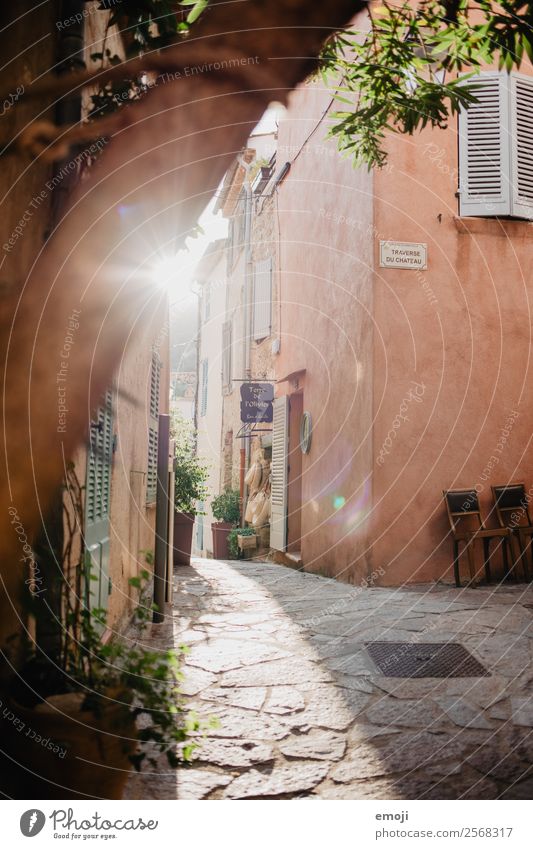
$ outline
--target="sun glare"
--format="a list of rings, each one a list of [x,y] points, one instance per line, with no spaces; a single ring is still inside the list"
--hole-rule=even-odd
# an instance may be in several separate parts
[[[157,260],[151,272],[154,281],[158,288],[171,290],[177,284],[179,277],[183,272],[183,257],[178,254],[163,256]]]

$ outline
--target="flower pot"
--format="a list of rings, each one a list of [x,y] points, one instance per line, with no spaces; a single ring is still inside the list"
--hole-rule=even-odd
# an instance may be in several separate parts
[[[213,555],[214,559],[229,559],[228,535],[232,528],[232,524],[228,522],[217,522],[211,524],[213,543]]]
[[[247,551],[254,550],[257,546],[257,535],[242,535],[238,534],[237,537],[238,546],[243,554]]]
[[[173,559],[174,565],[190,565],[193,529],[195,517],[193,513],[189,513],[175,512],[174,517]]]
[[[52,696],[32,708],[25,707],[12,700],[3,706],[0,725],[4,752],[0,761],[0,788],[12,798],[63,799],[91,798],[118,799],[122,797],[132,764],[128,756],[136,750],[136,729],[128,707],[120,703],[119,695],[102,700],[97,709],[81,710],[86,693],[77,692]]]

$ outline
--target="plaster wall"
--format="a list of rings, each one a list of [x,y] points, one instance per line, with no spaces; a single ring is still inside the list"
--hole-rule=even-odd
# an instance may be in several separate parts
[[[374,560],[385,569],[384,583],[450,578],[451,546],[441,490],[477,486],[488,525],[494,525],[490,486],[520,480],[533,485],[533,472],[530,451],[532,413],[530,349],[531,335],[530,301],[533,285],[531,262],[531,222],[458,217],[457,189],[458,183],[457,122],[452,120],[447,130],[428,131],[412,138],[396,136],[389,140],[389,170],[375,174],[374,299],[374,495],[372,529]],[[428,268],[423,272],[379,268],[379,238],[428,244]],[[403,403],[405,420],[397,418]],[[388,453],[379,454],[385,444]]]
[[[201,314],[199,362],[208,359],[209,369],[207,408],[206,415],[198,417],[197,442],[197,453],[200,458],[207,461],[209,469],[207,484],[210,496],[204,508],[205,516],[197,516],[195,534],[193,541],[199,556],[212,555],[213,549],[211,523],[215,521],[211,509],[211,497],[221,492],[222,446],[221,442],[222,434],[222,326],[225,320],[226,294],[226,255],[224,251],[219,251],[220,258],[210,273],[209,278],[203,284],[203,295],[201,299]],[[203,523],[203,547],[199,548],[196,542],[199,522]],[[209,318],[205,318],[206,289],[209,289]],[[203,389],[199,386],[200,396]]]
[[[278,169],[287,161],[291,163],[290,171],[278,188],[280,238],[278,268],[281,306],[280,353],[275,365],[278,380],[303,368],[306,373],[278,385],[278,393],[290,393],[303,388],[303,407],[314,419],[311,452],[302,458],[301,554],[305,569],[356,583],[369,575],[372,566],[368,535],[368,522],[372,493],[372,426],[373,356],[372,275],[373,177],[364,169],[355,170],[349,161],[339,156],[335,142],[326,140],[331,99],[320,83],[310,83],[299,88],[291,97],[289,108],[278,128]]]

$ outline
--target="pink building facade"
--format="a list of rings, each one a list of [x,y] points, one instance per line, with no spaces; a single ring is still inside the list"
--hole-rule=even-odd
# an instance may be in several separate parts
[[[388,164],[381,170],[354,169],[325,138],[331,118],[330,94],[318,82],[303,86],[294,94],[278,132],[277,169],[291,167],[276,189],[279,220],[280,351],[276,358],[277,394],[291,403],[278,402],[278,420],[289,432],[281,437],[281,459],[273,460],[273,494],[277,488],[282,527],[272,534],[280,550],[297,552],[304,568],[357,584],[367,581],[385,585],[451,579],[452,546],[441,492],[453,488],[476,488],[488,525],[495,525],[490,486],[523,480],[528,490],[533,484],[533,467],[530,450],[533,403],[529,387],[531,336],[530,299],[533,286],[531,259],[533,188],[527,180],[533,152],[520,129],[533,120],[533,89],[529,76],[485,76],[489,155],[480,155],[475,141],[477,113],[451,119],[447,130],[427,131],[413,137],[390,135]],[[303,411],[310,414],[313,435],[308,453],[301,452],[299,430]]]

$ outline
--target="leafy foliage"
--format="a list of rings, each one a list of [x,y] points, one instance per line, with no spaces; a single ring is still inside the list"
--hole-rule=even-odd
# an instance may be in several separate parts
[[[138,637],[133,641],[118,637],[104,641],[103,636],[107,623],[107,611],[103,608],[91,608],[88,602],[78,608],[66,607],[63,634],[65,650],[61,658],[47,657],[32,643],[24,644],[25,660],[10,688],[10,694],[17,702],[32,707],[47,696],[71,692],[85,693],[81,709],[93,711],[96,715],[105,713],[110,703],[120,708],[114,719],[115,733],[136,737],[140,745],[127,756],[138,771],[145,759],[155,767],[159,755],[163,754],[172,768],[191,760],[199,734],[203,729],[196,715],[186,710],[179,689],[183,676],[179,666],[188,650],[183,644],[176,650],[154,650],[142,646],[142,637],[156,607],[150,600],[149,583],[150,571],[143,569],[138,577],[129,579],[130,586],[138,591],[139,600],[134,609],[132,620]],[[96,579],[91,573],[90,558],[87,554],[79,568],[82,583],[87,585],[87,598],[89,582]],[[147,554],[147,563],[152,558]],[[209,721],[205,727],[213,726]]]
[[[204,501],[208,496],[208,489],[206,485],[208,474],[208,465],[195,454],[194,428],[191,422],[176,414],[173,419],[172,426],[173,437],[175,441],[175,511],[198,514],[198,502]]]
[[[326,84],[333,87],[335,100],[346,107],[333,113],[329,135],[337,138],[340,150],[353,157],[354,163],[382,166],[386,162],[385,137],[387,130],[410,134],[427,127],[445,127],[450,116],[475,101],[476,85],[475,75],[484,64],[496,63],[507,70],[520,66],[524,53],[531,59],[533,55],[533,3],[505,0],[497,4],[488,0],[479,0],[475,3],[464,0],[425,0],[416,7],[406,2],[398,6],[384,0],[383,5],[369,14],[370,24],[368,31],[347,31],[334,35],[325,46],[321,59],[321,73]],[[445,82],[443,72],[454,75]]]
[[[211,509],[214,517],[220,521],[237,524],[240,518],[240,494],[238,490],[227,489],[222,493],[212,499]]]
[[[63,549],[63,570],[58,569],[57,553],[44,545],[39,562],[41,568],[48,557],[46,574],[54,575],[61,595],[59,644],[47,653],[27,635],[14,634],[9,643],[19,673],[9,681],[8,691],[14,700],[30,708],[52,695],[76,692],[85,693],[81,708],[104,714],[109,704],[120,705],[115,733],[137,737],[141,747],[128,756],[137,770],[145,759],[154,764],[158,755],[164,754],[171,768],[191,760],[199,733],[203,729],[195,714],[186,710],[179,689],[183,677],[180,666],[188,650],[183,644],[175,650],[152,650],[142,645],[142,638],[156,608],[151,599],[150,577],[154,561],[152,551],[142,551],[147,567],[128,581],[137,598],[132,612],[132,624],[137,637],[129,641],[118,635],[109,640],[103,638],[107,627],[107,609],[91,607],[91,582],[96,581],[89,553],[83,551],[83,540],[79,540],[79,527],[83,526],[83,487],[77,478],[74,463],[68,462],[65,482],[61,488],[63,525],[65,534]],[[29,591],[23,601],[26,611],[34,616],[37,623],[48,623],[48,615],[38,597]]]
[[[412,134],[427,126],[445,128],[451,115],[475,101],[476,89],[475,75],[483,65],[495,65],[508,71],[521,65],[524,55],[533,61],[533,3],[520,0],[474,0],[424,0],[416,5],[405,0],[398,4],[384,0],[381,6],[368,9],[368,25],[358,30],[347,30],[333,35],[324,47],[320,60],[320,73],[340,107],[330,115],[329,135],[337,139],[339,149],[352,158],[355,165],[382,166],[386,160],[386,135],[389,131]],[[209,0],[184,0],[180,3],[172,0],[140,0],[121,4],[111,13],[108,26],[117,23],[125,37],[128,58],[162,50],[186,35],[208,6]],[[109,82],[93,96],[92,116],[107,114],[143,96],[151,86],[145,74],[138,78]],[[103,64],[121,62],[105,46],[99,57]]]
[[[228,536],[228,548],[231,559],[239,559],[243,557],[243,554],[239,548],[237,536],[255,536],[256,532],[253,528],[249,527],[245,528],[235,528],[231,530]]]
[[[106,625],[107,613],[105,609],[90,609],[86,605],[81,612],[81,639],[78,645],[72,647],[67,668],[72,679],[88,689],[84,707],[98,711],[102,703],[101,695],[111,691],[123,700],[124,709],[134,721],[144,715],[145,720],[137,733],[140,749],[129,756],[136,769],[140,769],[142,762],[146,759],[155,766],[157,754],[164,754],[172,768],[191,760],[196,744],[193,734],[200,730],[200,722],[194,713],[185,711],[179,689],[183,676],[180,670],[180,663],[188,650],[186,646],[179,646],[177,650],[150,650],[136,643],[129,643],[122,639],[116,639],[103,643],[102,632]],[[133,612],[133,623],[137,626],[140,639],[151,620],[155,605],[142,600],[143,589],[148,585],[150,573],[143,569],[139,576],[129,579],[130,586],[137,589],[142,597]]]
[[[163,50],[188,35],[191,25],[197,21],[208,5],[208,0],[138,0],[127,0],[114,7],[108,19],[107,30],[114,25],[118,27],[123,39],[127,59],[138,57],[150,52]],[[89,116],[94,118],[108,114],[143,97],[151,87],[145,74],[138,77],[107,83],[91,96],[92,104]],[[93,61],[100,61],[103,68],[107,64],[120,64],[121,58],[105,49],[105,43],[102,52],[91,54]],[[99,5],[100,10],[109,12],[109,6],[104,2]]]

